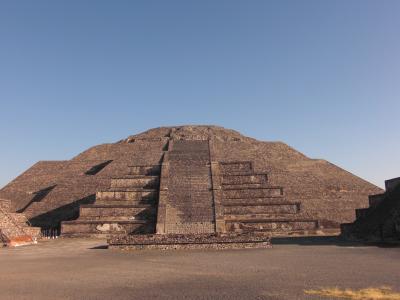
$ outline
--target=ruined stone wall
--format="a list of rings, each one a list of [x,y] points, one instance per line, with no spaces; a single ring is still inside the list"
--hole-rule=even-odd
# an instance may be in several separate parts
[[[34,242],[40,235],[40,228],[36,228],[30,227],[27,223],[27,219],[24,214],[14,213],[10,212],[11,206],[11,201],[2,199],[0,199],[0,244],[6,245],[7,244],[11,244],[15,245],[22,244],[29,244]]]

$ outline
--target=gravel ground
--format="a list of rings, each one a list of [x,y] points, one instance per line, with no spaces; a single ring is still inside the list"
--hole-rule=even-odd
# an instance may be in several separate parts
[[[275,239],[273,249],[262,249],[209,251],[194,250],[188,251],[121,251],[105,249],[103,240],[78,239],[61,239],[42,242],[38,245],[15,248],[0,248],[0,299],[170,299],[323,299],[318,297],[304,294],[304,290],[328,287],[352,288],[359,289],[369,287],[391,286],[394,290],[400,292],[400,248],[358,245],[340,243],[336,238],[295,238],[291,239]]]

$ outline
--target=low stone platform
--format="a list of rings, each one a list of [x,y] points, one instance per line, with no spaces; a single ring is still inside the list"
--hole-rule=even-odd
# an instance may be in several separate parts
[[[269,235],[252,233],[251,235],[247,234],[185,234],[163,234],[141,235],[114,235],[108,239],[109,249],[115,249],[131,250],[154,249],[168,250],[171,249],[232,249],[255,248],[271,248],[270,237]]]

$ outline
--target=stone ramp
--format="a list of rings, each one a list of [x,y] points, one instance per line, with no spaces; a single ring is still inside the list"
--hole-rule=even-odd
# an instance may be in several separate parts
[[[19,246],[23,245],[34,244],[40,236],[40,228],[32,227],[28,225],[28,221],[24,214],[18,213],[14,213],[10,211],[11,207],[11,201],[7,200],[0,200],[0,244],[7,246]]]
[[[356,209],[356,220],[352,223],[347,223],[341,224],[341,235],[350,240],[390,241],[400,241],[400,177],[385,181],[385,185],[386,191],[383,193],[369,196],[369,202],[370,206],[367,208]]]

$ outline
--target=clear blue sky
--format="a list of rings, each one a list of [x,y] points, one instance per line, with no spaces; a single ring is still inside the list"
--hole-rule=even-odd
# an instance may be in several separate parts
[[[0,1],[0,187],[39,160],[65,160],[96,144],[116,141],[131,134],[162,125],[197,124],[214,124],[238,130],[244,134],[263,140],[281,140],[313,158],[324,158],[378,185],[382,185],[384,179],[400,176],[400,1],[319,1],[221,1],[217,0],[205,1]]]

